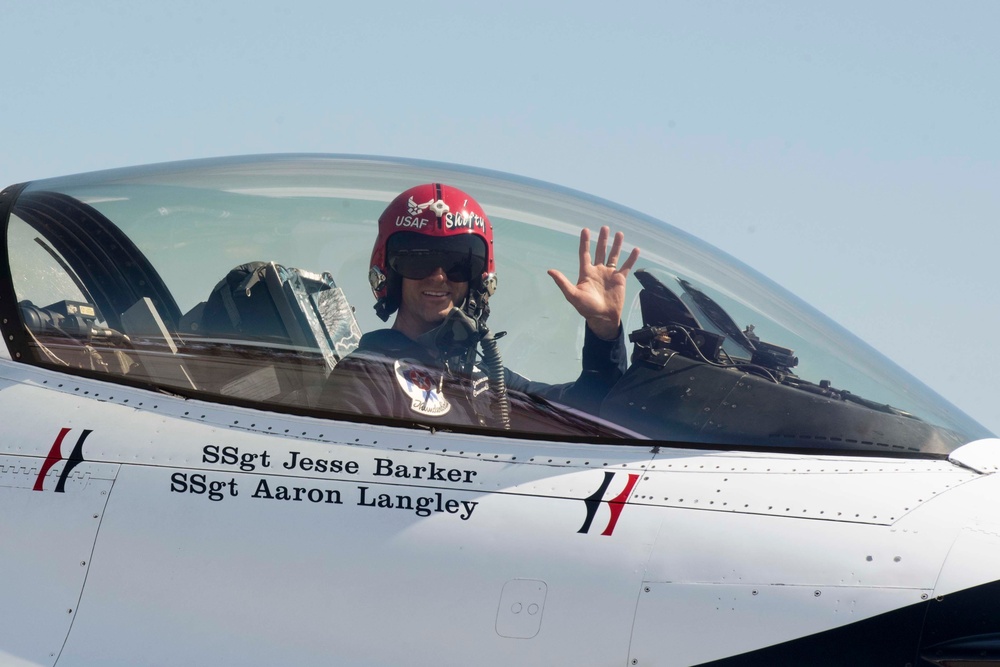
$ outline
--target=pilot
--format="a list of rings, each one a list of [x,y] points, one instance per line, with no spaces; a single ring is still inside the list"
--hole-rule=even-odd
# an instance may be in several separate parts
[[[511,428],[511,396],[534,396],[596,414],[603,398],[624,372],[627,362],[621,318],[628,275],[639,255],[637,248],[618,266],[624,235],[618,231],[608,249],[609,228],[601,228],[593,257],[590,253],[590,230],[581,230],[578,279],[575,284],[555,269],[548,272],[566,299],[586,321],[582,372],[575,382],[557,385],[532,382],[502,366],[493,334],[486,325],[488,301],[496,286],[492,225],[479,204],[467,194],[451,186],[435,183],[416,186],[398,195],[382,213],[371,258],[369,280],[376,299],[375,311],[384,322],[395,313],[392,327],[364,334],[357,349],[338,363],[324,388],[321,404],[337,411],[444,423]]]

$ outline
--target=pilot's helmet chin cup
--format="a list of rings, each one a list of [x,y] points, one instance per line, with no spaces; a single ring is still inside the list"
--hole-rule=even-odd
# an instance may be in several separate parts
[[[384,210],[378,221],[378,233],[371,256],[369,282],[376,300],[375,311],[384,321],[399,308],[402,278],[423,279],[439,267],[445,270],[449,280],[469,282],[470,292],[491,295],[496,285],[492,225],[478,202],[459,189],[438,182],[414,187],[399,194]]]

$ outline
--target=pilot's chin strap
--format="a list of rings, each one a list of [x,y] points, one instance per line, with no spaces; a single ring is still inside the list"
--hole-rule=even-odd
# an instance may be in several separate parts
[[[483,362],[486,368],[489,386],[493,399],[491,403],[492,419],[495,425],[506,430],[510,430],[510,405],[505,382],[503,364],[495,337],[485,322],[489,312],[487,301],[488,297],[485,292],[479,295],[470,295],[464,310],[454,306],[440,326],[420,337],[419,341],[428,347],[440,350],[447,361],[457,359],[462,371],[471,378],[475,363],[477,343],[482,349]]]

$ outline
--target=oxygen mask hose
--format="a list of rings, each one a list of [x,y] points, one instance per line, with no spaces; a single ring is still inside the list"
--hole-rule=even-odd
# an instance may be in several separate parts
[[[510,404],[506,386],[503,363],[494,334],[490,330],[486,323],[490,313],[489,298],[496,286],[494,275],[478,289],[471,290],[466,305],[466,313],[476,325],[479,342],[483,355],[483,360],[487,370],[488,383],[492,395],[491,410],[498,425],[505,430],[510,430]]]
[[[489,386],[492,395],[491,408],[492,416],[496,424],[505,430],[510,430],[510,405],[506,387],[503,364],[494,334],[489,329],[485,322],[485,317],[475,318],[456,306],[449,313],[442,324],[434,330],[423,335],[417,340],[422,344],[440,350],[444,358],[464,357],[463,372],[471,376],[474,366],[477,341],[481,348]]]
[[[494,398],[492,405],[495,419],[504,430],[510,430],[510,404],[506,388],[503,364],[495,337],[486,324],[481,321],[480,326],[480,345],[482,349],[484,362],[486,366],[489,385]]]

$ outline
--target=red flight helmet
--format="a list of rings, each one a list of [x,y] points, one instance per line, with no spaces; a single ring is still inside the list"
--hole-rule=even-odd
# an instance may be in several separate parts
[[[401,193],[387,207],[378,220],[378,233],[371,256],[369,281],[377,302],[374,309],[384,321],[399,308],[402,277],[419,279],[429,274],[428,267],[442,266],[451,280],[468,280],[471,293],[479,293],[483,302],[494,292],[496,284],[492,225],[478,202],[461,190],[444,184],[432,183],[415,186]]]

